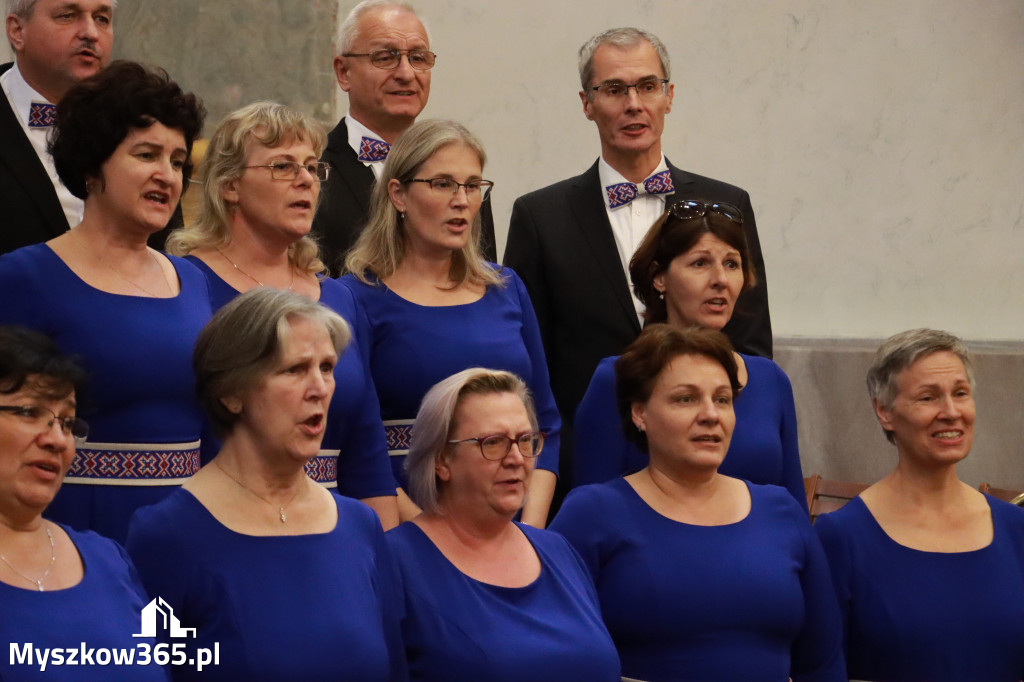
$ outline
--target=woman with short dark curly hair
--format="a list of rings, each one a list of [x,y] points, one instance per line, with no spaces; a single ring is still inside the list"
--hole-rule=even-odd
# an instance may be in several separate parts
[[[123,540],[132,510],[157,502],[198,468],[202,414],[195,397],[190,360],[194,339],[211,314],[205,278],[195,267],[181,259],[165,256],[147,247],[147,238],[169,223],[189,175],[191,147],[203,124],[204,109],[194,94],[186,93],[161,70],[151,70],[136,63],[119,61],[68,91],[58,108],[58,121],[51,143],[55,165],[63,183],[86,203],[82,223],[46,244],[25,247],[0,258],[0,323],[18,323],[47,333],[66,352],[81,356],[90,376],[91,440],[81,444],[63,487],[49,509],[50,517],[79,529],[93,529],[116,540]]]

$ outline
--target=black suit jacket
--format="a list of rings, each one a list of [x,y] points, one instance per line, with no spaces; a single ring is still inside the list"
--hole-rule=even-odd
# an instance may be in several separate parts
[[[575,411],[601,358],[621,353],[641,330],[604,204],[597,162],[586,173],[519,197],[513,207],[504,263],[515,270],[526,284],[540,324],[554,394],[564,423],[560,469],[564,480],[571,471],[571,426]],[[676,192],[667,201],[700,198],[732,203],[743,211],[745,232],[758,282],[754,288],[740,296],[731,323],[724,329],[739,352],[771,357],[772,339],[763,258],[748,193],[738,187],[680,170],[669,164]]]
[[[329,134],[326,148],[320,160],[332,166],[329,178],[322,188],[318,208],[313,224],[313,232],[321,246],[321,257],[335,277],[341,272],[345,255],[355,242],[369,218],[371,194],[375,179],[373,172],[360,161],[348,142],[347,126],[344,117]],[[489,200],[483,204],[480,212],[482,224],[481,246],[484,257],[492,262],[497,260],[491,204]]]
[[[7,98],[0,91],[0,254],[10,252],[20,247],[45,241],[58,236],[69,229],[68,222],[49,176],[21,126]],[[0,75],[12,68],[12,62],[0,66]]]

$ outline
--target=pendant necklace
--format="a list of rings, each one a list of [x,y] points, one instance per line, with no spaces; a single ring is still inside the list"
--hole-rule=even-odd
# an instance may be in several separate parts
[[[302,486],[300,485],[289,501],[283,506],[277,504],[267,499],[261,495],[255,492],[225,470],[215,458],[212,463],[230,479],[247,492],[264,502],[279,509],[279,516],[281,523],[287,523],[286,511],[286,507],[292,504],[302,490]]]
[[[0,560],[10,568],[14,573],[35,585],[40,592],[44,592],[43,582],[51,572],[55,562],[55,545],[53,537],[49,527],[44,524],[43,528],[49,541],[51,557],[48,566],[44,572],[38,579],[34,579],[22,573],[11,564],[6,557],[0,554]]]

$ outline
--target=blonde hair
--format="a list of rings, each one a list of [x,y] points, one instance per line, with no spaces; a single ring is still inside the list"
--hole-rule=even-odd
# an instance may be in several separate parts
[[[297,139],[309,143],[318,158],[326,146],[326,134],[321,124],[299,111],[275,102],[261,101],[236,110],[224,118],[211,138],[201,169],[202,201],[200,215],[194,224],[175,230],[168,238],[166,246],[167,253],[182,256],[198,249],[218,249],[226,246],[231,240],[231,207],[221,194],[226,184],[241,177],[245,171],[250,143],[256,143],[271,148]],[[326,267],[319,257],[319,248],[313,236],[306,235],[288,247],[289,262],[301,272],[316,274],[326,271]]]
[[[482,168],[486,162],[486,155],[481,142],[461,124],[447,120],[429,120],[416,123],[400,135],[390,150],[380,178],[376,181],[371,199],[370,219],[345,261],[345,269],[367,284],[372,284],[371,275],[379,280],[389,277],[397,270],[405,255],[405,235],[399,212],[390,199],[388,184],[392,179],[406,184],[414,177],[422,165],[443,147],[454,144],[465,144],[477,154]],[[481,218],[478,212],[473,222],[470,238],[465,246],[452,254],[449,275],[456,287],[465,284],[504,287],[506,282],[482,257],[479,245],[481,230]]]

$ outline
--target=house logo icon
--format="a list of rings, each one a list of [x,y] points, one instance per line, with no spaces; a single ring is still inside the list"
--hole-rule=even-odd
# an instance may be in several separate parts
[[[158,621],[162,624],[162,629],[166,631],[171,638],[196,637],[196,628],[182,628],[178,618],[174,615],[173,610],[162,598],[157,597],[143,608],[141,614],[141,633],[132,635],[135,637],[157,637]]]

